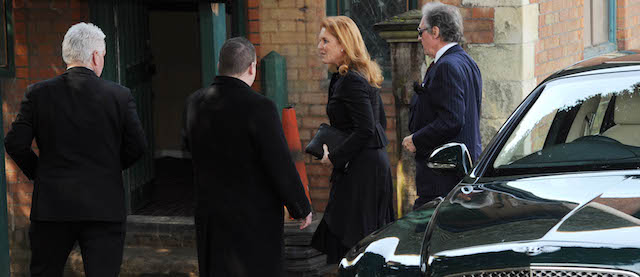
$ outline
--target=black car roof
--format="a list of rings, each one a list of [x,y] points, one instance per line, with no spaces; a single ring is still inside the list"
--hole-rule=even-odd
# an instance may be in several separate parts
[[[541,84],[551,80],[571,75],[603,69],[611,69],[620,68],[620,70],[625,70],[621,67],[631,66],[635,65],[636,66],[640,65],[640,49],[633,50],[620,51],[613,54],[600,56],[584,60],[554,73],[545,79]]]

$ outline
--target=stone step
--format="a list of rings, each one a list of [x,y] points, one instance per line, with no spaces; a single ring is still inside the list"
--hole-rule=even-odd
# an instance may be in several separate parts
[[[158,249],[142,247],[135,247],[133,248],[125,248],[123,255],[123,261],[119,277],[126,277],[149,277],[153,276],[162,277],[185,277],[198,276],[198,266],[196,250],[193,248],[174,248]],[[84,271],[81,254],[78,247],[71,252],[65,270],[65,277],[78,277],[85,276]]]
[[[195,229],[193,217],[136,216],[132,215],[127,218],[127,232],[120,276],[125,277],[177,276],[181,277],[198,276],[198,270]],[[299,230],[297,222],[286,222],[284,227],[285,255],[285,270],[288,276],[322,276],[331,271],[335,266],[326,266],[326,256],[309,246],[312,238],[322,215],[314,216],[313,224],[304,230]],[[65,273],[66,277],[76,277],[84,276],[82,260],[79,248],[77,246],[69,257]]]
[[[127,233],[125,243],[126,247],[142,247],[169,248],[196,248],[196,237],[193,217],[178,217],[156,216],[148,216],[130,215],[127,219]]]

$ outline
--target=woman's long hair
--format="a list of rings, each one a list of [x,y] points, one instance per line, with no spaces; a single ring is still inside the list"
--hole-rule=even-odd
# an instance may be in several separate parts
[[[343,64],[339,65],[338,70],[341,75],[345,75],[350,68],[360,73],[364,78],[368,80],[369,84],[380,89],[383,79],[380,67],[375,61],[372,61],[363,40],[360,32],[354,21],[348,17],[344,16],[332,16],[324,19],[321,23],[321,27],[324,27],[327,32],[336,37],[344,49],[345,57]]]

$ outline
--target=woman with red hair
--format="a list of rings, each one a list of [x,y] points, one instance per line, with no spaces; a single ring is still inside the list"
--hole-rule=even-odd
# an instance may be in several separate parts
[[[349,134],[344,142],[333,149],[326,149],[321,164],[332,168],[330,198],[323,218],[313,237],[312,246],[327,255],[327,263],[331,264],[338,263],[347,251],[367,235],[394,220],[392,201],[392,178],[389,159],[385,148],[388,143],[385,133],[386,120],[380,93],[380,87],[383,79],[379,65],[371,59],[358,28],[351,18],[343,16],[327,17],[322,21],[319,36],[318,51],[323,63],[327,64],[337,70],[330,82],[327,112],[331,126]]]

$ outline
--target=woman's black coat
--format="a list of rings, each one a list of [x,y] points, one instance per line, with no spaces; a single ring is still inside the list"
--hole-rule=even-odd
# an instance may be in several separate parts
[[[327,107],[327,112],[332,126],[350,134],[346,140],[334,149],[329,149],[329,157],[334,167],[331,178],[331,188],[329,201],[325,212],[324,219],[333,235],[339,238],[344,247],[350,248],[367,235],[394,219],[392,200],[392,178],[388,156],[384,148],[388,143],[385,133],[386,121],[383,106],[378,88],[372,87],[364,77],[353,71],[349,71],[344,75],[335,74],[331,82]]]

